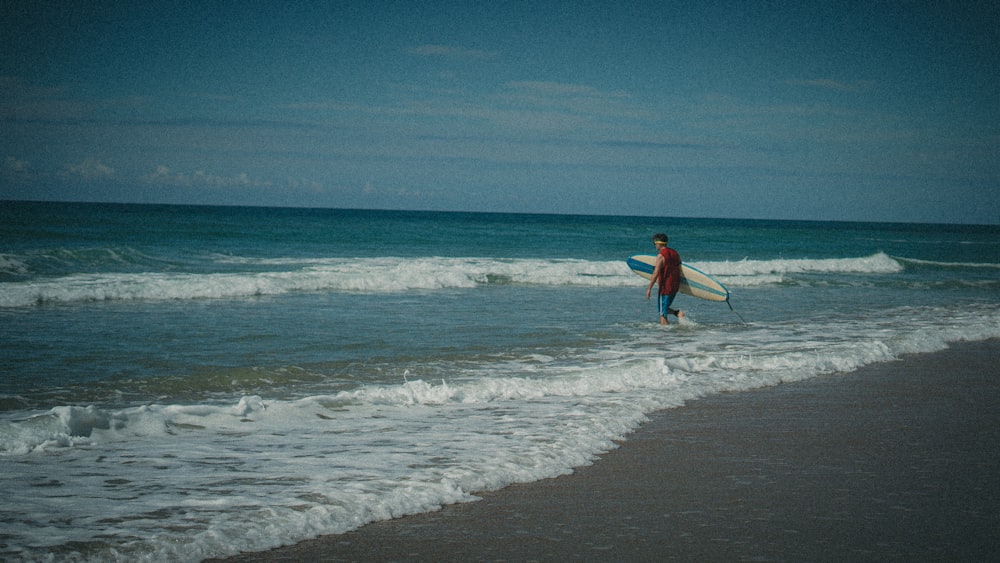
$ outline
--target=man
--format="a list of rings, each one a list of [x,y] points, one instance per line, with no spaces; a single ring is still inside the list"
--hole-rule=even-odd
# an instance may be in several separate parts
[[[675,315],[679,319],[684,317],[684,312],[670,307],[679,289],[681,276],[681,260],[679,255],[674,249],[667,247],[668,237],[663,233],[658,233],[653,236],[653,241],[657,248],[658,252],[654,268],[646,294],[646,299],[650,298],[652,288],[654,284],[658,285],[658,308],[661,325],[669,325],[667,314]]]

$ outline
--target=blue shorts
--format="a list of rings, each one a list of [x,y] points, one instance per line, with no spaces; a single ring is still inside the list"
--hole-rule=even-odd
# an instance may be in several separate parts
[[[659,295],[659,313],[661,317],[667,317],[670,306],[676,296],[676,293],[672,294],[666,295]]]

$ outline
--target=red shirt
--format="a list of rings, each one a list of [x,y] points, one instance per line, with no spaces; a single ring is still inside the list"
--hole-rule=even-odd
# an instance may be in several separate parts
[[[665,259],[664,267],[659,271],[658,286],[659,295],[667,295],[676,294],[679,290],[681,275],[681,260],[679,254],[671,248],[664,246],[659,250],[659,255]]]

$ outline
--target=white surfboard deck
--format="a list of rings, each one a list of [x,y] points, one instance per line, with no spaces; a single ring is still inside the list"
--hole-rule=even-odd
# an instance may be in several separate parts
[[[728,289],[711,276],[693,267],[682,263],[681,268],[682,274],[679,291],[686,294],[699,298],[712,301],[728,301],[729,295]],[[657,255],[632,255],[626,261],[629,267],[633,272],[647,279],[651,279]]]

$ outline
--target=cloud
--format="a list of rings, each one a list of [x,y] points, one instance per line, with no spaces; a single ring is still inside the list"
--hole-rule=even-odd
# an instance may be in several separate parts
[[[32,181],[36,175],[31,171],[29,161],[21,160],[13,156],[7,155],[0,165],[0,196],[2,196],[4,189],[4,184],[12,185]]]
[[[719,148],[719,146],[706,143],[684,142],[650,141],[644,140],[608,140],[604,141],[596,141],[591,144],[598,146],[603,146],[612,148],[635,149],[712,149]]]
[[[803,80],[788,80],[785,84],[832,90],[850,92],[857,92],[866,91],[872,87],[873,82],[864,80],[852,82],[846,82],[830,79],[805,79]]]
[[[87,158],[77,164],[67,164],[64,168],[64,174],[69,176],[81,178],[87,180],[95,180],[113,178],[116,174],[115,170],[111,167],[94,158]]]
[[[570,130],[590,123],[603,129],[610,120],[616,120],[616,129],[623,123],[646,121],[655,118],[654,114],[634,101],[628,92],[620,90],[602,90],[587,85],[545,81],[515,81],[505,83],[502,90],[496,98],[506,118],[511,118],[511,112],[517,112],[518,121],[511,125],[528,129],[551,128]]]
[[[310,101],[308,102],[298,102],[278,105],[278,107],[282,109],[294,110],[317,111],[327,111],[343,109],[343,104],[332,101]]]
[[[487,59],[494,58],[498,55],[494,52],[442,45],[428,44],[418,46],[409,48],[407,52],[412,55],[434,57],[442,57],[466,59]]]
[[[158,165],[153,173],[141,177],[143,181],[153,184],[188,187],[207,187],[218,188],[241,187],[269,187],[273,184],[269,182],[252,178],[247,173],[241,173],[234,176],[222,176],[211,174],[198,170],[192,173],[172,172],[166,165]]]
[[[189,97],[199,99],[222,102],[232,102],[237,100],[236,96],[223,94],[218,94],[203,92],[194,92],[188,95]]]
[[[8,155],[5,159],[3,165],[4,170],[11,173],[27,173],[29,169],[29,163],[26,161],[17,159],[16,157]]]
[[[0,76],[0,119],[19,121],[40,121],[77,119],[87,114],[91,108],[86,104],[69,98],[63,88],[39,86],[30,83],[18,77]]]
[[[389,105],[370,104],[324,99],[286,104],[281,109],[300,111],[341,113],[346,116],[363,117],[375,116],[387,119],[406,119],[412,117],[471,120],[477,123],[490,122],[504,127],[530,131],[547,130],[574,130],[591,120],[598,121],[613,119],[637,121],[647,121],[656,117],[651,111],[637,104],[628,92],[620,90],[603,90],[586,85],[548,81],[512,81],[500,85],[496,91],[472,94],[461,90],[431,89],[419,90],[419,96],[403,97],[397,103]]]
[[[630,97],[623,91],[605,92],[589,86],[583,85],[544,81],[514,81],[503,85],[507,89],[529,94],[565,97],[583,97],[620,99]]]
[[[300,178],[288,178],[285,186],[294,190],[298,190],[316,193],[323,193],[326,191],[324,186],[322,183],[311,180]]]

